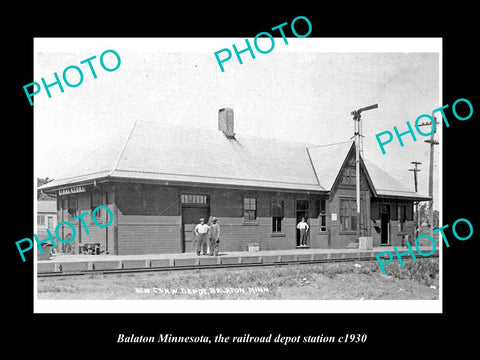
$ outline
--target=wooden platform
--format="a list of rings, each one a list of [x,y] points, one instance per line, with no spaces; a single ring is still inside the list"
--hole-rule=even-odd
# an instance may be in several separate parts
[[[134,255],[59,255],[49,260],[37,261],[37,274],[58,273],[80,273],[98,271],[138,269],[169,269],[193,267],[197,268],[208,267],[270,264],[294,263],[346,259],[359,259],[374,258],[375,254],[386,251],[390,251],[394,254],[393,247],[378,247],[371,250],[347,249],[322,249],[300,248],[288,250],[257,251],[247,252],[220,252],[218,256],[202,255],[198,256],[194,253],[158,254]],[[425,249],[425,253],[429,253],[429,249]],[[438,249],[434,255],[438,256]]]

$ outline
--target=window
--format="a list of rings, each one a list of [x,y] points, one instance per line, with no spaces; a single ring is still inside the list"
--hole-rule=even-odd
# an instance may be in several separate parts
[[[255,221],[257,216],[257,207],[256,198],[246,197],[244,199],[244,221]]]
[[[281,233],[282,231],[282,217],[272,217],[272,232],[275,233]]]
[[[47,219],[47,227],[50,229],[54,228],[53,227],[53,218],[52,216],[48,216]]]
[[[208,196],[206,195],[183,194],[182,194],[181,197],[181,203],[184,204],[208,205]]]
[[[63,197],[61,200],[61,204],[62,210],[67,210],[68,208],[68,197]]]
[[[319,213],[320,227],[320,231],[326,231],[326,202],[325,198],[320,200]]]
[[[43,215],[37,215],[37,224],[40,225],[45,225],[45,216]]]
[[[342,183],[345,184],[349,184],[354,185],[356,182],[356,169],[353,167],[345,167],[343,171],[342,179]]]
[[[282,222],[284,215],[284,201],[283,199],[273,198],[272,201],[272,232],[275,233],[281,233],[282,231]]]
[[[405,231],[406,211],[406,205],[398,205],[397,209],[398,213],[399,229],[400,233],[401,232]]]
[[[76,216],[77,206],[77,196],[75,195],[69,195],[68,198],[68,211],[73,217]]]
[[[352,199],[340,199],[340,231],[356,231],[357,226],[356,209],[356,200]]]
[[[302,212],[300,211],[306,212],[308,213],[309,207],[309,202],[306,200],[297,200],[296,203],[296,208],[297,212]],[[308,214],[304,214],[307,215],[309,215]]]
[[[91,195],[91,208],[92,214],[94,209],[98,207],[99,205],[103,205],[102,202],[102,198],[101,193],[97,191],[93,191]],[[99,208],[95,213],[95,220],[100,223],[101,222],[103,209]]]

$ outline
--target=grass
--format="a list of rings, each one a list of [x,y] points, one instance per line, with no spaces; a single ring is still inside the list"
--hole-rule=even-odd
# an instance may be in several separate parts
[[[110,275],[89,275],[77,277],[38,278],[38,299],[230,299],[349,299],[438,299],[438,269],[439,263],[437,258],[422,258],[415,262],[410,259],[404,260],[405,266],[401,268],[398,262],[388,264],[385,275],[382,274],[376,261],[280,266],[243,269],[234,268],[222,269],[209,269],[169,272],[158,272]],[[209,289],[220,289],[224,291],[220,293]]]

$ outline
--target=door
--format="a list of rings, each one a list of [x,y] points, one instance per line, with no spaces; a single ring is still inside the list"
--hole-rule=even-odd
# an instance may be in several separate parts
[[[209,207],[194,207],[182,206],[182,219],[183,237],[182,252],[195,252],[196,242],[196,238],[194,232],[195,227],[199,222],[199,218],[204,218],[207,224],[209,217]]]
[[[390,205],[386,204],[381,204],[381,245],[387,245],[391,242],[389,241],[390,235]]]
[[[297,200],[296,203],[296,220],[295,227],[296,227],[303,217],[308,224],[309,225],[310,225],[308,219],[308,212],[309,204],[308,200]],[[296,228],[296,247],[300,246],[300,230]],[[306,235],[307,237],[306,242],[308,247],[309,246],[309,242],[310,228]]]

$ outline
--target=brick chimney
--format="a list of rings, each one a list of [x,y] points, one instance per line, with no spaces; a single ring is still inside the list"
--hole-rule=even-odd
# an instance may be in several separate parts
[[[218,129],[224,133],[226,137],[230,139],[234,139],[235,138],[234,127],[234,116],[233,109],[229,108],[222,108],[224,109],[219,109],[218,118]]]

